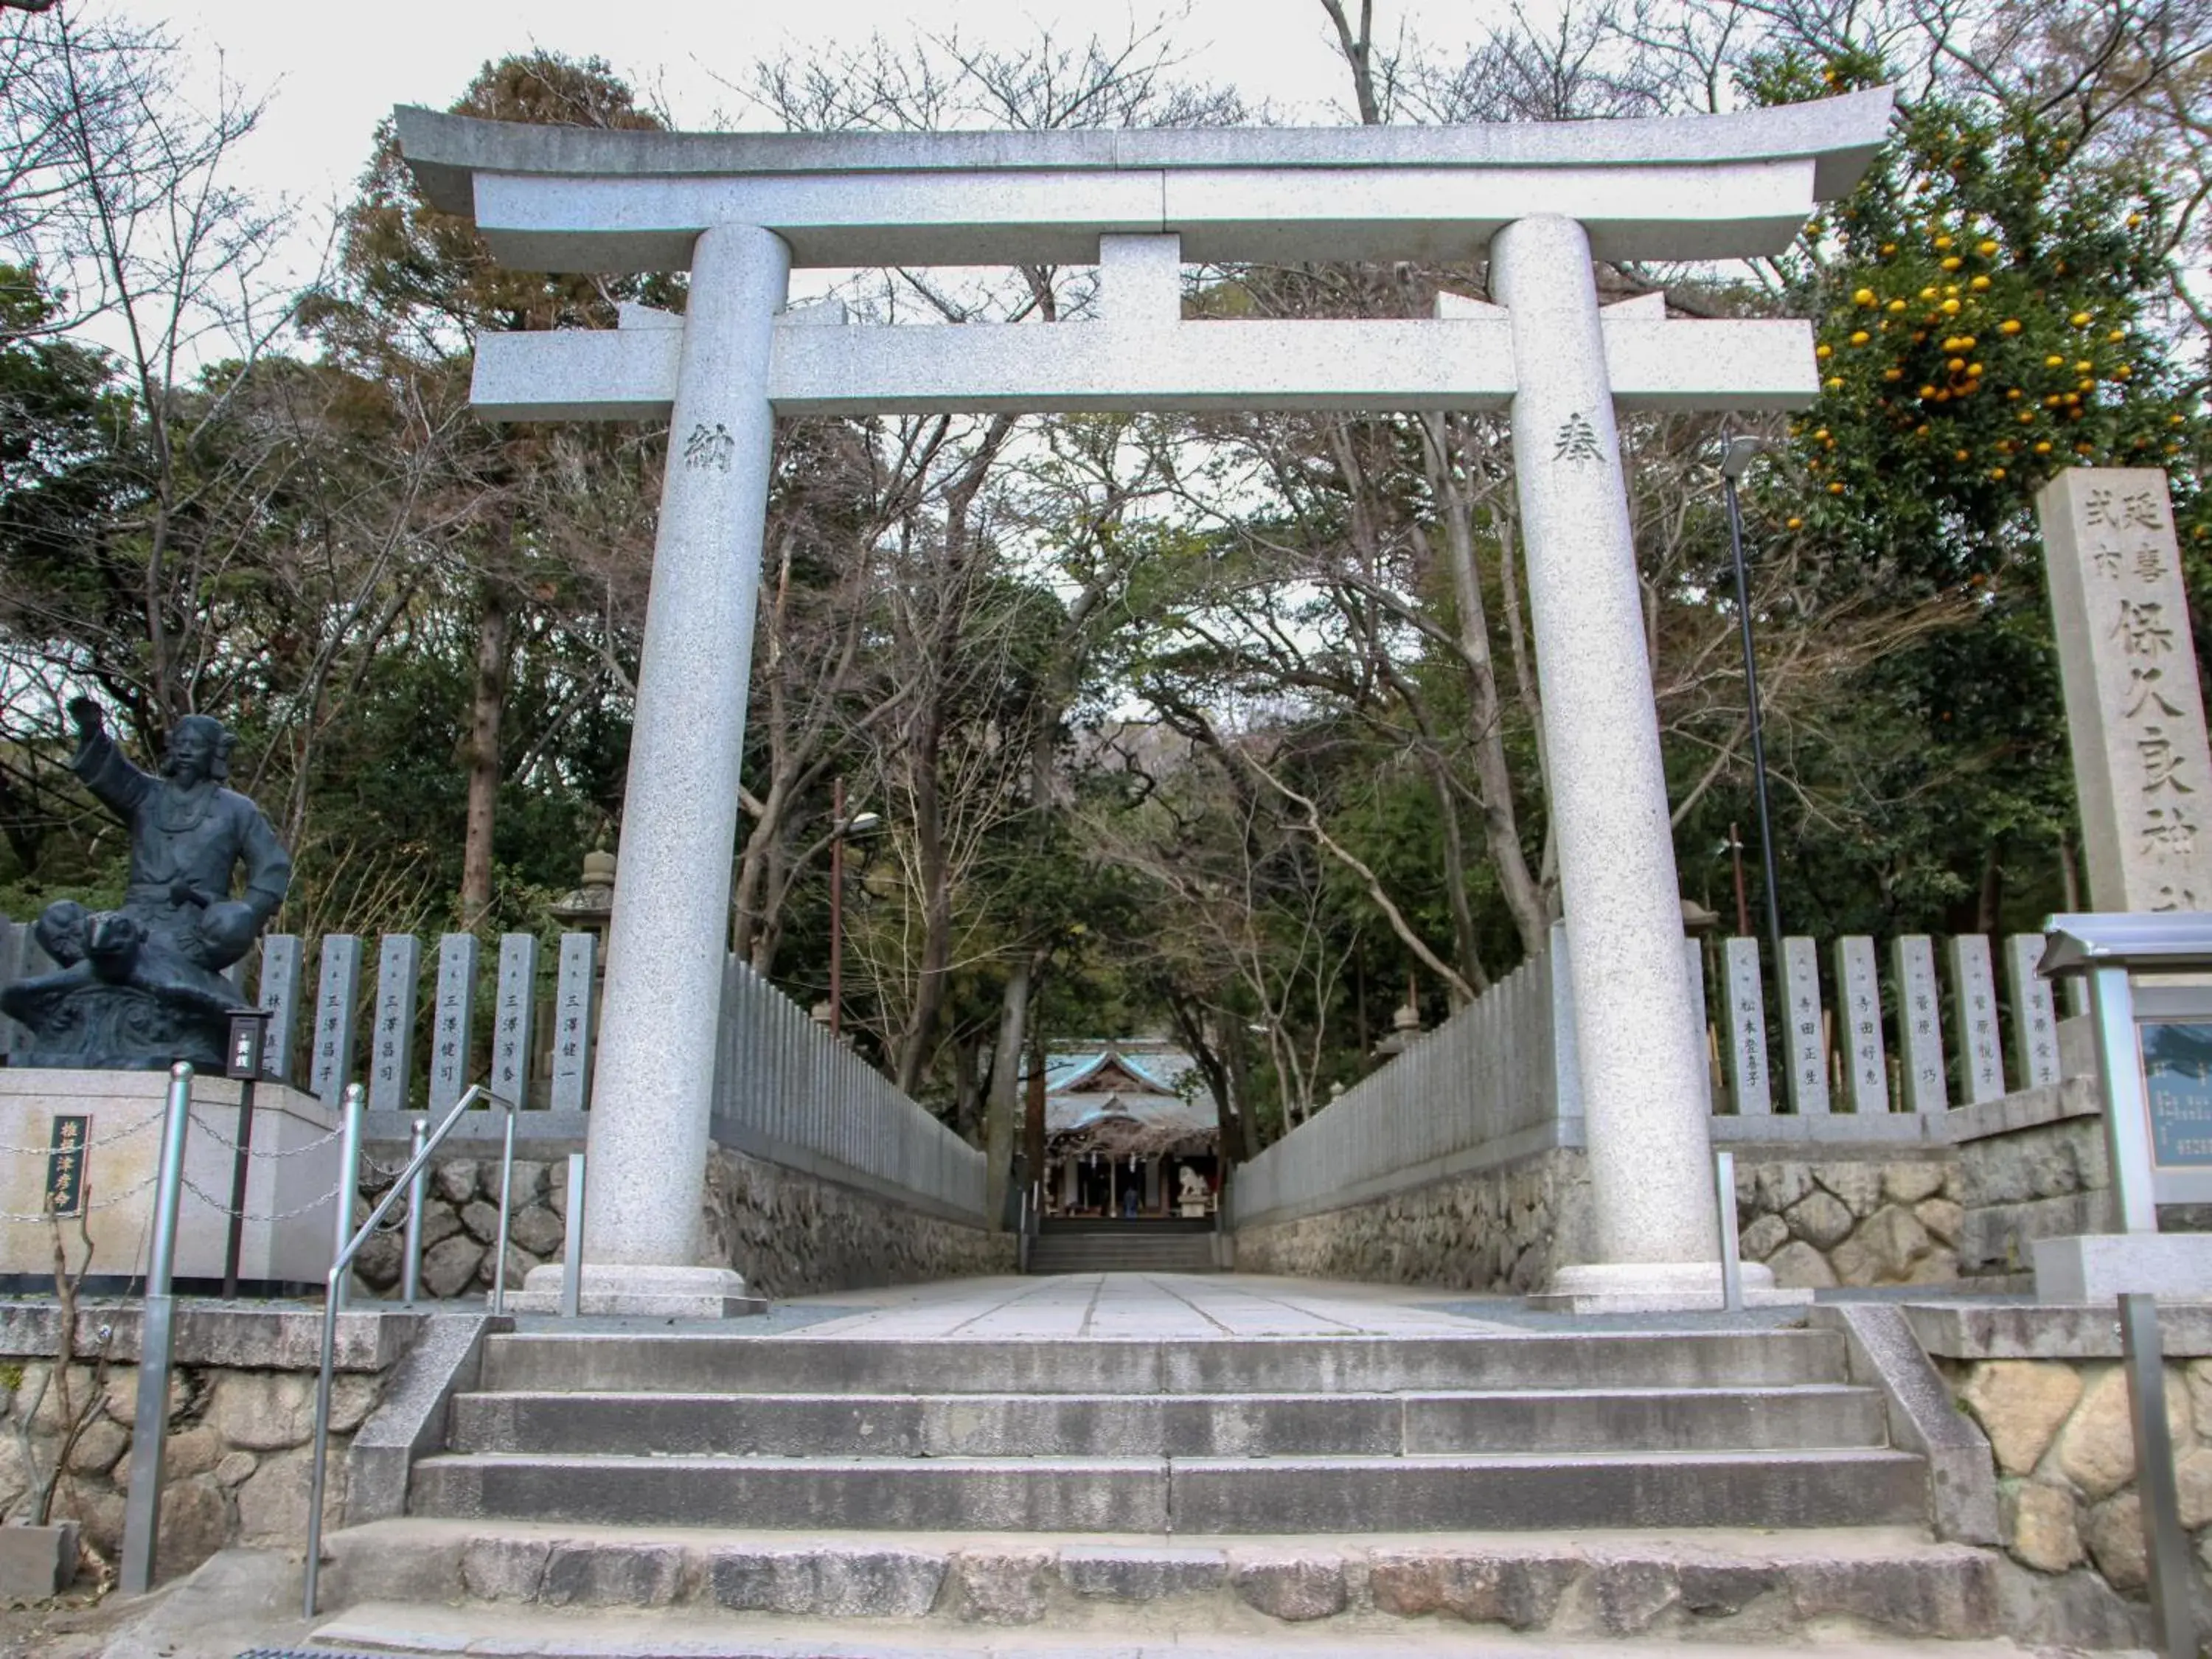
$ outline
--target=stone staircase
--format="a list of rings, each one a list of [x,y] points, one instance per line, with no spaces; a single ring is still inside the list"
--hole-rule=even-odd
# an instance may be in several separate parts
[[[1213,1219],[1157,1218],[1127,1220],[1052,1218],[1044,1220],[1033,1243],[1027,1271],[1033,1274],[1062,1274],[1104,1272],[1210,1273],[1217,1270]]]
[[[1204,1639],[1344,1653],[1449,1629],[1567,1636],[1772,1640],[1813,1633],[1974,1640],[1996,1631],[1995,1562],[1983,1551],[1928,1541],[1926,1465],[1887,1444],[1882,1398],[1847,1381],[1842,1338],[1829,1331],[1694,1331],[1217,1340],[907,1340],[684,1334],[510,1334],[489,1339],[477,1388],[452,1401],[447,1449],[415,1465],[407,1516],[334,1534],[321,1640],[405,1652],[481,1638],[504,1653],[617,1652],[569,1620],[651,1607],[672,1625],[638,1653],[690,1629],[713,1654],[995,1653],[991,1626],[1030,1625],[1021,1650],[1144,1631],[1182,1650]],[[500,1620],[538,1619],[527,1639]]]

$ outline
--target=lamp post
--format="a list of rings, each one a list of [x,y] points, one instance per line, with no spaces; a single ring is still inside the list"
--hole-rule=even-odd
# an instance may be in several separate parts
[[[830,1028],[833,1039],[842,1035],[842,969],[844,819],[846,808],[844,780],[839,775],[833,785],[833,831],[830,852],[831,898],[829,975]]]
[[[1747,707],[1763,863],[1765,905],[1774,971],[1779,975],[1783,963],[1782,932],[1778,904],[1778,885],[1768,793],[1738,489],[1738,483],[1765,444],[1760,439],[1737,435],[1729,440],[1720,465],[1731,535],[1732,555],[1747,690]]]

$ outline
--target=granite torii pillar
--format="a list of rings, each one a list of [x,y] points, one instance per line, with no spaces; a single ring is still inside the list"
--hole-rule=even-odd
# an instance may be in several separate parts
[[[720,225],[702,233],[694,250],[639,675],[593,1095],[617,1109],[592,1112],[587,1142],[585,1297],[600,1309],[719,1314],[746,1288],[733,1269],[696,1264],[715,1049],[713,1027],[723,978],[744,736],[774,425],[767,384],[775,318],[787,299],[791,251],[778,236],[757,226]],[[555,1293],[562,1269],[542,1267],[525,1288]],[[659,1109],[623,1109],[623,1103],[655,1103]]]
[[[401,110],[400,143],[434,202],[475,217],[501,260],[529,270],[692,272],[687,319],[627,312],[620,330],[487,336],[477,342],[474,402],[489,418],[670,418],[671,451],[648,616],[591,1135],[592,1195],[586,1218],[586,1305],[709,1313],[733,1304],[737,1275],[697,1261],[718,992],[772,414],[1012,410],[1511,409],[1547,726],[1595,1206],[1595,1261],[1563,1267],[1550,1291],[1582,1308],[1712,1306],[1720,1294],[1701,1035],[1681,952],[1679,895],[1614,412],[1618,410],[1800,408],[1818,394],[1809,328],[1790,321],[1668,319],[1656,298],[1599,309],[1591,258],[1716,259],[1780,252],[1819,204],[1850,188],[1887,133],[1891,99],[1882,91],[1745,115],[1544,126],[1304,131],[898,135],[652,134],[513,126]],[[834,307],[776,317],[792,265],[1098,264],[1100,316],[1042,325],[854,327]],[[1496,305],[1443,300],[1434,320],[1182,323],[1177,271],[1185,262],[1477,259],[1488,252]]]
[[[1490,246],[1492,295],[1510,313],[1516,376],[1512,435],[1547,748],[1547,782],[1559,858],[1583,1103],[1597,1261],[1556,1270],[1550,1296],[1580,1308],[1685,1307],[1717,1295],[1717,1207],[1706,1115],[1704,1010],[1694,1006],[1681,945],[1680,900],[1629,508],[1588,238],[1577,222],[1545,215],[1520,221],[1499,233]]]

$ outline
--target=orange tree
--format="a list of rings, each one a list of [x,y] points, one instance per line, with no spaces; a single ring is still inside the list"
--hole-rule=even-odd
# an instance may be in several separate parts
[[[2108,153],[2057,111],[1983,96],[1932,95],[1902,111],[1892,142],[1856,192],[1808,229],[1783,270],[1796,311],[1816,318],[1823,392],[1758,494],[1762,534],[1811,541],[1837,581],[1880,580],[1899,593],[1971,595],[1972,621],[1874,665],[1838,752],[1790,756],[1811,785],[1798,801],[1849,793],[1850,813],[1796,812],[1784,840],[1810,905],[1823,921],[1966,927],[2021,924],[2061,898],[2058,850],[2075,819],[2033,498],[2058,469],[2073,465],[2164,468],[2172,488],[2193,592],[2211,596],[2212,503],[2196,483],[2209,437],[2198,394],[2159,325],[2161,199],[2155,178],[2131,156]],[[1763,61],[1749,78],[1762,100],[1791,101],[1885,79],[1878,59]]]

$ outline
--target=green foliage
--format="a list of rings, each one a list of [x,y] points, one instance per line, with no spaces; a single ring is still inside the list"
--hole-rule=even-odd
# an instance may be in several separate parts
[[[1936,92],[1910,106],[1858,190],[1809,227],[1784,267],[1790,310],[1814,318],[1823,396],[1792,428],[1790,453],[1747,496],[1753,544],[1809,555],[1830,588],[1873,579],[1898,593],[1963,608],[1965,620],[1873,661],[1852,685],[1850,718],[1828,720],[1807,745],[1784,726],[1775,761],[1796,782],[1779,804],[1785,908],[1792,928],[2032,926],[2063,902],[2060,850],[2076,818],[2033,506],[2036,492],[2063,466],[2154,466],[2167,472],[2185,551],[2193,562],[2212,528],[2212,506],[2196,487],[2212,433],[2160,315],[2165,205],[2156,179],[2129,155],[2084,150],[2065,111],[2021,98]],[[1885,65],[1866,55],[1822,61],[1786,55],[1755,62],[1745,78],[1753,96],[1779,102],[1882,82]]]
[[[1930,584],[1992,579],[2031,533],[2033,493],[2063,465],[2154,466],[2170,470],[2186,539],[2212,535],[2212,506],[2198,502],[2194,481],[2208,435],[2149,305],[2164,287],[2162,206],[2152,181],[2124,162],[2069,162],[2070,142],[2051,119],[2028,105],[1987,106],[1937,98],[1915,105],[1862,185],[1826,222],[1815,222],[1790,270],[1796,297],[1816,319],[1825,396],[1796,429],[1810,493],[1798,514],[1807,528]]]

